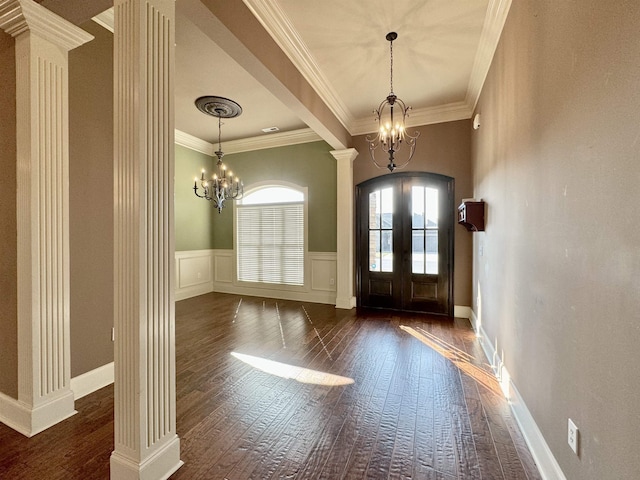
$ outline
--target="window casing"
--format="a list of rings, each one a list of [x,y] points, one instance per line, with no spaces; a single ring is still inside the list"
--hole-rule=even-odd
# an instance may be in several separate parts
[[[246,282],[262,284],[284,288],[299,288],[305,285],[305,270],[307,251],[306,218],[307,214],[305,189],[295,186],[270,183],[248,189],[243,199],[236,204],[235,213],[236,263],[236,278],[239,283]]]

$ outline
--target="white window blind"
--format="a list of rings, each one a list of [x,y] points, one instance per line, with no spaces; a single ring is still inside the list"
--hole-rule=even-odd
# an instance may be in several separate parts
[[[237,268],[239,281],[255,282],[290,285],[304,285],[304,203],[290,203],[270,205],[237,205]]]

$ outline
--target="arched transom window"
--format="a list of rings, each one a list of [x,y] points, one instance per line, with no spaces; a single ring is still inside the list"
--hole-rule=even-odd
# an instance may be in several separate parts
[[[298,286],[304,286],[305,238],[305,193],[303,189],[280,185],[268,185],[248,190],[243,199],[237,203],[236,229],[237,273],[237,281]]]

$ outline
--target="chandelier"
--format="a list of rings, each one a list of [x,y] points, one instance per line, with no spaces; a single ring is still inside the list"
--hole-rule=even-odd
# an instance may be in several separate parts
[[[239,177],[234,175],[222,162],[223,154],[221,146],[221,132],[222,118],[233,118],[239,116],[242,112],[240,105],[234,101],[223,97],[211,96],[204,96],[197,99],[195,103],[197,108],[204,113],[218,118],[218,149],[215,153],[218,159],[217,164],[217,172],[212,175],[210,179],[206,178],[204,168],[200,178],[195,177],[193,190],[196,196],[213,202],[219,213],[221,213],[227,199],[236,200],[243,197],[243,184]]]
[[[405,120],[411,107],[407,105],[393,93],[393,42],[398,36],[396,32],[391,32],[386,35],[386,39],[390,42],[390,94],[382,101],[377,110],[374,110],[379,128],[378,133],[372,137],[367,135],[366,139],[369,144],[369,152],[374,164],[379,168],[388,168],[391,173],[397,168],[402,168],[408,164],[415,152],[416,141],[420,134],[417,130],[413,136],[405,131]],[[400,150],[403,143],[407,146],[408,154],[400,166],[396,164],[396,155]],[[378,148],[388,155],[388,165],[381,164],[375,159]]]

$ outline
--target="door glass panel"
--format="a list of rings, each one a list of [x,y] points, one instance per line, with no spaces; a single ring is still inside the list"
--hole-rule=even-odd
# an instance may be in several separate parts
[[[417,274],[438,274],[438,189],[429,187],[419,186],[413,186],[411,190],[412,220],[412,273]]]
[[[384,188],[386,189],[376,190],[369,194],[369,204],[368,208],[369,222],[369,271],[386,272],[393,272],[393,188]]]
[[[438,213],[439,209],[438,200],[438,188],[425,188],[426,212],[426,216],[427,220],[426,224],[427,228],[438,228]]]
[[[425,274],[438,274],[438,267],[439,263],[438,258],[438,230],[426,230],[426,267]]]
[[[425,239],[424,230],[412,230],[412,273],[416,273],[421,274],[425,273]]]
[[[412,229],[420,228],[424,228],[425,216],[425,200],[424,195],[425,191],[424,187],[416,186],[412,186]]]
[[[371,230],[369,233],[369,271],[381,271],[380,252],[380,230]]]
[[[392,230],[382,230],[382,243],[381,268],[382,272],[393,272],[393,245]]]
[[[393,203],[392,188],[386,188],[381,190],[381,202],[382,228],[393,228]]]
[[[380,229],[380,215],[381,211],[380,208],[380,190],[376,190],[369,194],[369,229]]]

